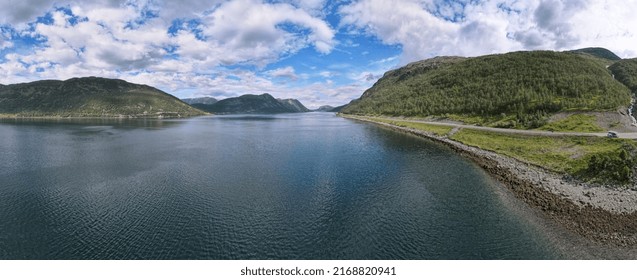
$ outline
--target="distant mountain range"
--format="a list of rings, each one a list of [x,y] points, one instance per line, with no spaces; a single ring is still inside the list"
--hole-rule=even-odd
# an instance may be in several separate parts
[[[260,95],[253,95],[249,94],[221,100],[213,104],[196,103],[191,105],[194,107],[204,111],[216,114],[248,114],[255,113],[262,114],[285,113],[289,113],[310,112],[307,108],[296,99],[276,99],[269,94],[265,93]]]
[[[313,111],[318,112],[339,112],[342,108],[346,106],[347,105],[343,105],[341,106],[335,107],[328,105],[323,105],[325,106],[321,106],[317,109]]]
[[[215,103],[219,101],[218,100],[214,98],[210,97],[201,97],[197,98],[185,98],[181,100],[191,105],[194,104],[203,104],[210,105]]]
[[[63,81],[55,80],[44,80],[35,82],[0,86],[0,115],[4,116],[27,117],[164,117],[184,117],[202,115],[207,113],[192,107],[175,97],[160,90],[149,86],[130,83],[122,80],[93,77],[75,78]]]
[[[310,111],[302,103],[295,99],[276,99],[269,94],[255,95],[245,95],[238,97],[225,99],[220,101],[212,97],[190,98],[181,100],[158,89],[149,86],[130,83],[122,80],[93,77],[75,78],[63,81],[55,80],[46,80],[10,85],[0,85],[0,117],[95,117],[99,118],[108,117],[145,118],[168,117],[185,117],[203,115],[207,112],[218,114],[259,113],[294,113]]]

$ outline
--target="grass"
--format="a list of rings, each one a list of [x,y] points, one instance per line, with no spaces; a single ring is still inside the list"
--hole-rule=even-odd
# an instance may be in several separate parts
[[[541,130],[551,131],[568,132],[604,132],[604,129],[597,125],[596,120],[596,116],[583,114],[574,114],[563,119],[553,122],[547,124],[539,128]]]
[[[543,167],[556,172],[574,175],[582,175],[586,172],[590,160],[593,155],[601,155],[617,153],[622,149],[623,145],[635,146],[635,142],[630,140],[595,137],[578,137],[566,136],[558,137],[517,135],[467,129],[463,129],[452,136],[451,139],[462,143],[508,156]]]
[[[516,116],[512,115],[502,114],[494,116],[473,116],[454,114],[447,114],[443,116],[451,120],[461,122],[465,124],[490,127],[507,128],[525,129],[524,126],[520,125],[516,120]]]
[[[442,136],[447,135],[454,128],[450,126],[428,124],[415,122],[405,121],[398,121],[372,117],[367,119],[379,122],[386,123],[402,127],[406,127],[428,132],[435,134],[433,135]]]

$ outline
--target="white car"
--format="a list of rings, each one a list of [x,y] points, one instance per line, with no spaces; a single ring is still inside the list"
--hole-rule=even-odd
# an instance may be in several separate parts
[[[617,132],[613,131],[608,131],[607,136],[609,138],[618,138],[618,136]]]

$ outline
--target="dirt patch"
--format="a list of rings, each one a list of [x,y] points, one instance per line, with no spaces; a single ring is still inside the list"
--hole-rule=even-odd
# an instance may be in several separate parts
[[[596,117],[596,124],[605,130],[610,130],[620,132],[637,132],[637,127],[632,125],[632,120],[629,115],[627,107],[622,107],[613,112],[567,112],[558,113],[554,115],[549,118],[549,123],[559,121],[564,119],[572,115],[579,114],[591,115]]]

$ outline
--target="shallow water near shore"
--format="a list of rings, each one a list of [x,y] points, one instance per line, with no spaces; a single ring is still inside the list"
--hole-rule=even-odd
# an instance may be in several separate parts
[[[0,121],[0,147],[2,151],[0,172],[0,259],[550,259],[569,258],[540,222],[529,220],[527,211],[511,201],[496,182],[474,164],[439,144],[369,124],[337,117],[330,113],[269,115],[233,115],[171,120],[108,120]]]

